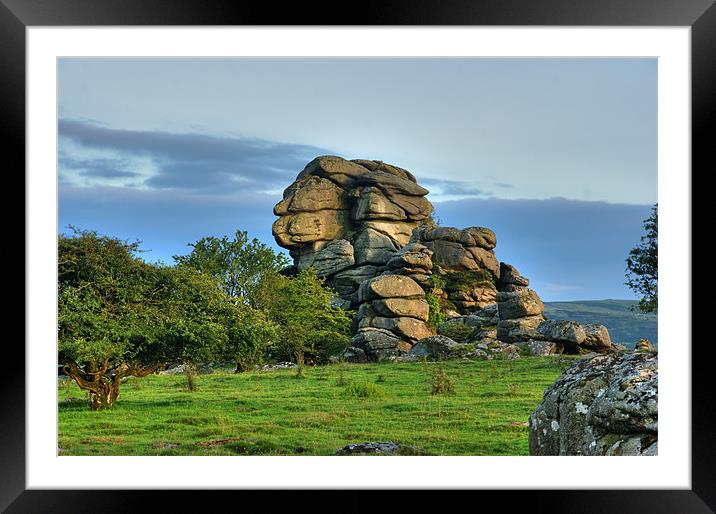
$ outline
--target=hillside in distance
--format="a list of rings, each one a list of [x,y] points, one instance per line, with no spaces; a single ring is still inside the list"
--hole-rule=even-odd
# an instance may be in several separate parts
[[[547,319],[565,319],[572,320],[582,323],[596,323],[606,326],[609,330],[612,341],[623,344],[630,348],[634,347],[636,341],[642,338],[648,338],[654,345],[658,345],[657,315],[642,313],[630,310],[630,306],[636,306],[637,301],[609,299],[605,300],[574,301],[564,302],[544,302],[545,307],[544,314]]]

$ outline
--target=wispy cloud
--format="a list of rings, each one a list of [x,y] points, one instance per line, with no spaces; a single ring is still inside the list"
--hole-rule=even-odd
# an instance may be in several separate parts
[[[573,293],[580,290],[581,288],[573,284],[565,284],[550,282],[548,282],[544,284],[543,283],[541,291],[544,294],[552,296],[556,296],[561,295],[565,293]]]
[[[280,190],[292,181],[305,164],[317,155],[332,153],[328,150],[311,146],[277,142],[254,138],[228,137],[194,133],[179,133],[116,129],[85,121],[61,119],[59,123],[60,149],[60,171],[61,181],[80,187],[107,185],[149,189],[171,189],[226,193],[238,191],[252,191],[259,192]]]
[[[491,196],[491,192],[487,191],[477,184],[473,182],[427,178],[421,178],[420,183],[430,190],[430,197],[437,200],[464,198],[483,198]]]
[[[131,165],[131,161],[124,159],[107,158],[89,159],[79,159],[70,157],[66,155],[60,155],[60,168],[66,170],[70,169],[85,177],[102,178],[133,178],[140,177],[142,174],[136,171],[131,171],[127,169]]]

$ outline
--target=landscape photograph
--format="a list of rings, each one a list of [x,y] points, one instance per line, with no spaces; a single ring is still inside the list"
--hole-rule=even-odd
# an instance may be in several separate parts
[[[57,59],[58,214],[57,233],[57,456],[658,456],[658,347],[657,58],[75,58]]]

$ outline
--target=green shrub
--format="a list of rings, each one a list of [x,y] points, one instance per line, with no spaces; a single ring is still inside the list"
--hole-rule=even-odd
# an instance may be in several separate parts
[[[473,328],[460,322],[451,321],[441,323],[438,327],[438,333],[447,337],[459,343],[467,342],[473,334]]]
[[[434,268],[433,273],[430,277],[431,283],[432,283],[434,288],[440,289],[444,289],[446,285],[446,281],[445,277],[437,273],[435,269]]]
[[[437,365],[433,368],[431,380],[432,388],[431,394],[435,395],[438,394],[454,394],[454,382],[446,373],[442,365]]]
[[[439,299],[431,293],[427,293],[426,298],[429,308],[429,315],[427,325],[433,328],[437,328],[445,319],[445,315],[442,310]]]
[[[518,352],[521,358],[522,357],[526,357],[533,356],[533,352],[532,351],[526,343],[524,344],[517,344]]]
[[[186,379],[186,388],[188,392],[193,392],[198,390],[198,386],[196,382],[196,378],[198,371],[195,365],[189,364],[185,366],[184,372]]]
[[[222,292],[213,278],[194,269],[146,263],[139,256],[139,242],[132,243],[93,232],[71,228],[72,235],[60,234],[58,238],[58,362],[79,387],[89,392],[90,406],[93,410],[111,409],[119,396],[120,386],[128,376],[144,377],[162,369],[170,362],[201,365],[221,355],[229,341],[228,320],[236,315],[237,306]]]
[[[361,398],[368,398],[372,397],[379,398],[385,396],[385,391],[374,383],[364,382],[352,383],[347,386],[345,390],[346,395]]]
[[[442,312],[453,311],[458,311],[457,307],[456,306],[452,301],[447,298],[443,297],[439,297],[438,300],[440,307],[440,308]]]
[[[299,352],[296,359],[296,371],[294,377],[297,378],[305,378],[305,375],[303,374],[304,366],[305,366],[304,355],[302,352]]]
[[[453,348],[452,353],[454,358],[458,358],[466,356],[471,353],[475,351],[476,347],[474,344],[468,343],[462,343]]]
[[[474,271],[465,271],[450,273],[445,276],[446,288],[451,291],[460,291],[467,292],[479,287],[486,287],[494,285],[494,281],[491,274],[487,271],[483,270],[476,270]]]

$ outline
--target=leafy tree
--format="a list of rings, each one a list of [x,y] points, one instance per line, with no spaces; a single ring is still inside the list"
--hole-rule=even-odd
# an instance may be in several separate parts
[[[257,302],[281,328],[279,341],[275,349],[283,356],[295,359],[299,364],[325,362],[330,355],[337,353],[347,346],[349,339],[351,315],[339,307],[332,306],[331,302],[336,293],[324,285],[324,280],[316,276],[315,272],[311,267],[291,277],[276,274],[266,278],[262,283],[257,295]]]
[[[276,254],[272,248],[262,243],[255,238],[248,242],[247,232],[237,230],[233,240],[226,237],[205,237],[194,243],[188,244],[194,249],[187,255],[181,256],[177,255],[173,257],[177,264],[193,268],[214,277],[227,295],[239,303],[254,305],[254,296],[263,276],[274,274],[289,264],[287,257],[282,254]]]
[[[228,342],[225,353],[225,359],[236,363],[236,372],[246,371],[253,365],[261,361],[266,348],[276,343],[279,335],[279,326],[269,319],[265,312],[249,306],[241,306],[237,309],[233,309],[233,315],[227,318],[228,336]]]
[[[60,235],[58,244],[58,359],[66,374],[89,393],[91,409],[100,409],[113,406],[118,396],[121,380],[129,376],[146,376],[173,362],[193,363],[204,362],[225,348],[229,340],[225,321],[227,313],[236,308],[225,296],[210,277],[189,269],[148,264],[136,256],[140,245],[91,232],[73,229],[73,236]]]
[[[630,251],[626,261],[627,265],[626,272],[627,282],[624,283],[636,293],[641,296],[638,307],[642,312],[657,312],[658,308],[658,211],[658,203],[652,207],[652,213],[643,223],[643,227],[646,233],[640,238],[640,243]]]

